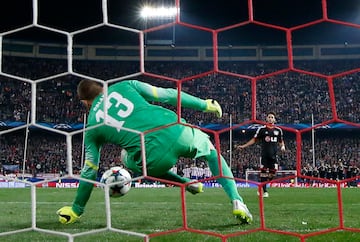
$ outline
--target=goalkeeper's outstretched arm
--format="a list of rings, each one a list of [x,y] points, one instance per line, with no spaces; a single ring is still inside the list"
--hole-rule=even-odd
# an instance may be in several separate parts
[[[155,101],[169,104],[173,106],[177,106],[178,94],[178,90],[171,88],[163,88],[154,86],[147,83],[142,82],[134,80],[131,80],[132,84],[139,93],[148,101]],[[205,112],[210,112],[215,113],[217,117],[222,117],[222,111],[221,107],[217,101],[210,99],[203,100],[203,99],[193,96],[185,92],[181,92],[181,103],[182,107],[189,108]]]

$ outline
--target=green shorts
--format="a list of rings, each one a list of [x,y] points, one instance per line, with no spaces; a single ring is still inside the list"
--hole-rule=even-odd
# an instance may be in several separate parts
[[[147,174],[151,176],[156,176],[161,175],[168,171],[178,161],[179,157],[192,158],[197,158],[209,155],[210,154],[210,150],[215,149],[210,140],[208,135],[199,129],[179,124],[175,124],[175,125],[150,133],[145,136],[146,150],[145,150]],[[123,160],[126,166],[134,172],[138,173],[142,173],[142,159],[139,156],[139,151],[141,155],[141,149],[136,152],[128,151],[128,155],[124,155]]]

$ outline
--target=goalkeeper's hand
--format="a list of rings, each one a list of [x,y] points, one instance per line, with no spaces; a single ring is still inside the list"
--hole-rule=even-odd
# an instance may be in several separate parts
[[[74,212],[70,206],[66,206],[61,208],[56,212],[59,217],[59,222],[63,224],[70,224],[75,222],[81,217]]]
[[[207,106],[205,112],[210,112],[215,113],[218,118],[222,117],[222,111],[221,107],[217,101],[212,99],[207,99],[206,101],[205,99]]]

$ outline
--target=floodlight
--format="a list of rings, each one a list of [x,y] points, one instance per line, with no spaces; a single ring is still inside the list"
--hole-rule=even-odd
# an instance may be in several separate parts
[[[174,18],[178,12],[178,8],[174,7],[153,7],[145,6],[141,11],[141,17],[145,19],[165,18]]]

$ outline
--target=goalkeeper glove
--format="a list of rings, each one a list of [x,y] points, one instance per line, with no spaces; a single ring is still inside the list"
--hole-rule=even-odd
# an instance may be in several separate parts
[[[70,206],[66,206],[61,208],[57,211],[57,215],[59,216],[59,222],[63,224],[70,224],[75,222],[81,217],[74,212]]]
[[[205,112],[210,112],[215,113],[218,118],[222,117],[222,111],[221,107],[217,101],[212,99],[207,99],[206,101],[205,99],[207,106]]]

